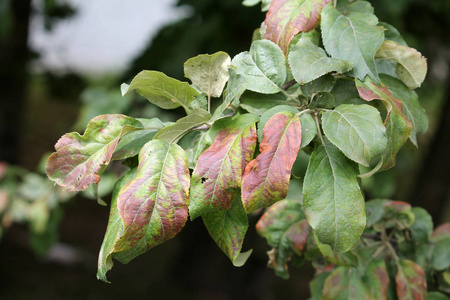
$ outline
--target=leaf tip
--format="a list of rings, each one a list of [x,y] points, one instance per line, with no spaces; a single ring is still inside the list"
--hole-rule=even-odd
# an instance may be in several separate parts
[[[125,83],[122,83],[120,87],[122,96],[123,98],[126,95],[129,90],[130,85]]]
[[[239,254],[233,262],[232,260],[233,265],[236,267],[240,267],[244,265],[252,253],[253,251],[253,249],[247,250],[249,251],[239,253]]]

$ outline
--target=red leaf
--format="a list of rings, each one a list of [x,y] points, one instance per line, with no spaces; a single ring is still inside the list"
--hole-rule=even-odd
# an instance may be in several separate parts
[[[412,261],[408,260],[400,260],[398,264],[398,271],[396,277],[397,291],[398,299],[400,300],[409,299],[420,300],[426,298],[427,285],[426,280],[425,273],[421,267]]]
[[[301,126],[299,117],[290,112],[280,112],[271,117],[264,127],[263,134],[263,138],[260,144],[260,154],[246,166],[242,180],[242,200],[247,213],[251,212],[259,208],[267,207],[280,200],[286,197],[288,190],[292,166],[297,156],[300,147],[301,139]]]
[[[310,31],[318,25],[320,21],[320,14],[323,7],[332,0],[272,0],[264,22],[267,27],[263,38],[270,40],[279,45],[285,54],[287,55],[289,43],[295,35],[301,31],[306,32]]]
[[[445,223],[437,227],[431,235],[430,240],[434,241],[432,242],[437,242],[444,239],[450,239],[450,223]]]

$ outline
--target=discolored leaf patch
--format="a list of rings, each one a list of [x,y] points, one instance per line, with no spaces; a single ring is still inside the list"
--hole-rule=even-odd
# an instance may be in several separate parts
[[[408,260],[401,260],[397,263],[398,269],[395,279],[396,283],[397,296],[399,300],[413,299],[415,300],[426,299],[427,285],[425,273],[421,267],[412,261]]]
[[[90,121],[84,134],[80,135],[76,132],[68,133],[61,137],[55,145],[56,152],[51,155],[47,162],[46,172],[49,178],[68,191],[79,191],[86,190],[90,184],[99,182],[101,178],[102,168],[110,163],[115,150],[121,137],[127,133],[142,129],[143,125],[137,120],[127,116],[118,114],[111,115],[101,115],[96,117]]]
[[[269,206],[287,196],[292,166],[297,156],[301,142],[301,126],[299,117],[290,112],[280,112],[271,117],[264,127],[263,134],[263,138],[260,144],[260,154],[246,166],[242,180],[242,200],[247,213],[251,212],[257,209]]]

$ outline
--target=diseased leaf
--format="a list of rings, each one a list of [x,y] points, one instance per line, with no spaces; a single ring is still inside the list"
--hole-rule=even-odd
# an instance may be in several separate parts
[[[412,129],[409,138],[413,144],[417,147],[417,134],[422,134],[426,132],[428,128],[428,118],[424,108],[420,105],[417,94],[412,90],[408,88],[398,80],[395,78],[382,74],[380,77],[382,81],[391,92],[394,97],[402,102],[403,106],[403,111],[405,115],[412,124]]]
[[[217,52],[212,55],[206,54],[199,55],[186,61],[184,64],[184,69],[185,77],[190,79],[193,85],[197,87],[207,95],[214,97],[220,97],[224,87],[229,78],[228,69],[231,62],[231,59],[227,53],[223,52]]]
[[[387,116],[384,122],[388,139],[388,143],[386,151],[383,156],[383,163],[381,170],[389,169],[395,165],[396,155],[410,135],[413,126],[403,112],[403,105],[401,101],[394,97],[390,90],[383,84],[380,86],[377,85],[369,79],[367,79],[363,82],[356,80],[356,84],[360,97],[368,102],[377,99],[382,100],[387,110]]]
[[[320,23],[320,15],[322,8],[331,0],[272,0],[264,23],[267,28],[263,37],[279,45],[283,52],[287,55],[289,43],[296,34],[300,32],[308,32],[315,28]]]
[[[170,143],[172,142],[176,142],[187,133],[193,129],[204,124],[210,120],[211,116],[208,112],[202,109],[193,109],[189,115],[180,119],[172,125],[166,127],[159,131],[154,137],[154,139],[159,139],[164,140]]]
[[[450,239],[450,223],[445,223],[435,228],[435,229],[430,238],[430,240],[434,242],[438,242],[443,240]]]
[[[144,145],[139,154],[139,164],[136,176],[122,187],[117,198],[118,211],[124,227],[123,233],[114,246],[115,257],[123,263],[127,263],[137,256],[158,245],[174,237],[183,227],[188,217],[189,193],[189,173],[187,159],[183,149],[176,144],[170,144],[162,140],[153,140]]]
[[[303,192],[303,204],[304,210],[310,224],[321,243],[330,245],[335,252],[340,253],[347,251],[353,246],[360,237],[364,229],[366,221],[364,205],[364,200],[356,177],[358,173],[357,165],[349,160],[332,144],[327,141],[325,145],[321,145],[312,153],[304,181]]]
[[[395,278],[397,290],[397,295],[399,300],[410,299],[418,300],[421,299],[425,299],[427,290],[427,284],[425,276],[425,273],[421,267],[412,261],[408,260],[400,260],[397,264],[398,270]]]
[[[376,51],[375,58],[391,60],[397,62],[396,73],[402,81],[408,88],[413,89],[420,87],[425,78],[427,70],[427,63],[425,58],[416,50],[412,48],[398,44],[393,41],[384,41],[380,48]]]
[[[309,226],[301,207],[301,203],[295,200],[290,200],[286,199],[278,202],[273,205],[265,212],[256,225],[257,233],[265,238],[269,244],[273,249],[270,254],[272,256],[268,266],[275,270],[277,276],[284,278],[289,278],[287,262],[291,260],[294,255],[300,256],[305,245],[309,232]]]
[[[279,47],[271,41],[264,40],[253,41],[250,48],[250,52],[243,52],[234,57],[232,61],[233,66],[237,67],[236,72],[244,77],[248,84],[247,89],[256,92],[264,94],[273,94],[279,92],[281,86],[285,83],[286,77],[286,67],[285,56]]]
[[[384,260],[373,260],[367,267],[364,272],[364,275],[362,279],[370,295],[376,300],[388,299],[389,281],[389,277],[386,266]]]
[[[117,145],[116,149],[113,155],[112,160],[120,160],[128,158],[137,155],[144,144],[151,140],[158,131],[168,126],[156,118],[153,118],[148,120],[138,120],[145,123],[142,130],[131,132],[122,137]]]
[[[383,124],[379,111],[373,107],[367,104],[359,105],[344,104],[331,111],[327,111],[323,113],[322,122],[322,126],[325,134],[330,141],[336,146],[349,158],[358,163],[368,167],[372,162],[376,162],[385,152],[387,145],[386,129]]]
[[[248,83],[244,76],[237,74],[234,68],[230,67],[229,70],[230,77],[228,82],[227,87],[224,93],[224,100],[215,111],[210,121],[213,122],[220,118],[225,111],[229,107],[233,104],[237,107],[239,103],[239,99],[247,88]]]
[[[256,132],[255,123],[258,119],[254,115],[246,114],[234,119],[228,118],[227,122],[222,124],[222,128],[215,137],[213,144],[200,155],[195,169],[192,175],[191,186],[191,203],[189,209],[190,216],[192,220],[212,209],[226,210],[230,208],[232,200],[236,191],[241,185],[241,180],[244,169],[247,164],[253,157],[256,144]]]
[[[124,95],[132,90],[136,90],[139,94],[154,104],[164,109],[173,109],[182,106],[188,114],[190,112],[189,105],[194,99],[198,92],[186,82],[182,82],[167,76],[163,73],[156,71],[142,71],[136,75],[128,87],[123,85],[122,90],[122,94]]]
[[[259,208],[267,207],[280,200],[286,197],[288,190],[291,171],[301,144],[301,127],[299,117],[289,112],[281,112],[274,115],[266,124],[263,131],[263,138],[260,144],[260,154],[246,166],[242,180],[242,200],[247,213],[251,212]]]
[[[322,300],[342,300],[346,299],[363,300],[378,300],[373,297],[370,293],[367,288],[362,281],[359,273],[357,269],[351,268],[342,267],[338,267],[329,275],[325,281],[322,297]]]
[[[327,5],[323,10],[321,23],[323,43],[327,52],[334,58],[349,61],[353,63],[353,73],[359,80],[364,80],[365,76],[369,75],[375,82],[379,82],[379,79],[374,57],[377,50],[382,44],[384,39],[383,32],[384,28],[374,26],[367,23],[367,18],[357,15],[344,16],[331,5]]]
[[[119,192],[126,183],[135,177],[137,169],[138,168],[134,168],[127,173],[114,185],[111,202],[111,207],[108,225],[101,247],[98,260],[98,265],[97,278],[101,280],[110,283],[107,279],[106,274],[113,266],[113,259],[114,246],[117,241],[123,233],[123,224],[118,212],[117,203],[117,199]]]
[[[68,133],[61,137],[55,145],[56,152],[48,158],[46,171],[49,178],[68,191],[79,191],[86,190],[90,184],[99,182],[103,167],[109,164],[112,159],[113,154],[121,137],[127,133],[142,129],[142,123],[137,120],[127,116],[118,114],[111,115],[101,115],[96,117],[90,121],[84,134],[80,136],[77,132]]]
[[[240,200],[240,194],[236,192],[236,196],[233,200],[229,209],[225,210],[214,208],[210,210],[202,216],[203,221],[210,235],[222,251],[229,257],[233,264],[235,263],[241,251],[244,238],[248,228],[248,222],[247,215]],[[243,264],[238,265],[242,266]]]
[[[290,112],[294,114],[296,114],[300,112],[295,108],[291,106],[285,105],[278,105],[280,106],[275,106],[270,109],[261,115],[260,122],[259,120],[257,133],[258,139],[258,141],[261,142],[263,138],[263,128],[264,130],[266,124],[269,120],[272,117],[276,114],[280,112]]]
[[[308,39],[300,39],[297,44],[293,46],[289,53],[288,59],[294,78],[298,83],[303,84],[314,80],[325,74],[333,72],[344,73],[352,69],[353,63],[344,60],[328,57],[324,50],[316,46]]]
[[[321,300],[324,286],[326,279],[329,275],[331,273],[327,272],[323,272],[319,274],[314,279],[310,281],[309,286],[310,286],[311,298],[308,299],[310,300]]]

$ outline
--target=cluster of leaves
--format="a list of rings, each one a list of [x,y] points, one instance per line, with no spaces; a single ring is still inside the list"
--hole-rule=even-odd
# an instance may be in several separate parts
[[[45,254],[48,249],[56,241],[57,235],[57,231],[62,215],[61,204],[67,201],[74,196],[74,192],[66,192],[62,188],[51,183],[42,172],[30,172],[18,166],[12,166],[5,163],[0,163],[0,236],[14,224],[29,224],[30,240],[32,248],[37,254]]]
[[[270,206],[287,197],[293,164],[307,157],[308,166],[304,175],[302,200],[292,212],[281,204],[280,219],[302,217],[302,221],[279,238],[279,243],[289,244],[299,236],[313,236],[316,243],[331,254],[354,258],[350,252],[359,242],[366,225],[365,203],[359,179],[394,166],[397,152],[409,140],[417,146],[417,134],[424,132],[428,125],[427,117],[413,89],[419,87],[426,74],[426,59],[414,49],[408,47],[396,29],[389,24],[379,23],[369,2],[359,1],[333,3],[329,0],[274,0],[262,2],[269,6],[265,21],[255,35],[249,51],[238,54],[233,59],[223,52],[191,58],[184,65],[185,76],[191,83],[178,81],[158,71],[142,71],[129,84],[123,84],[121,88],[124,95],[134,90],[153,104],[167,110],[182,107],[187,115],[174,122],[163,122],[159,119],[134,118],[120,114],[100,115],[90,121],[84,134],[68,133],[59,140],[47,164],[47,175],[68,191],[79,191],[99,182],[106,166],[115,160],[121,160],[130,169],[114,186],[109,223],[99,257],[98,278],[106,281],[106,272],[112,268],[114,258],[124,263],[175,236],[189,219],[201,217],[212,238],[236,266],[242,265],[251,252],[240,253],[248,225],[247,214]],[[277,261],[287,254],[271,253],[271,266],[281,266]],[[362,175],[359,167],[371,168]],[[260,1],[245,1],[248,6]]]
[[[424,209],[417,207],[412,208],[408,203],[379,199],[366,202],[367,225],[360,239],[348,252],[337,254],[327,245],[320,242],[311,230],[301,204],[298,200],[284,199],[268,208],[256,225],[258,233],[266,239],[269,245],[274,248],[268,252],[270,260],[268,266],[274,269],[278,277],[289,278],[288,262],[292,261],[294,265],[300,265],[305,261],[310,261],[316,270],[316,277],[310,284],[313,299],[448,299],[444,293],[450,292],[450,259],[448,250],[450,246],[450,223],[443,224],[433,231],[433,223],[430,216]],[[427,293],[427,285],[434,290],[441,290]]]

